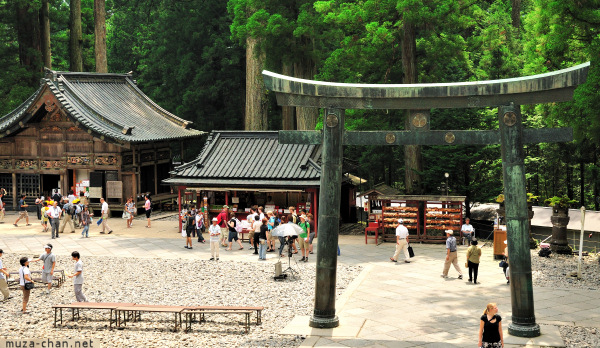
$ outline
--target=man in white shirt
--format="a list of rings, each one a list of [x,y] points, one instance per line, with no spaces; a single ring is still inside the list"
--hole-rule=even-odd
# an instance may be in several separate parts
[[[57,238],[59,238],[59,232],[60,218],[62,213],[62,209],[58,206],[58,202],[54,200],[53,206],[48,209],[47,214],[50,220],[52,239]]]
[[[461,230],[463,237],[463,245],[467,245],[469,246],[473,236],[474,230],[473,226],[470,223],[470,218],[466,218],[465,220],[465,224],[462,225]]]
[[[393,262],[397,262],[397,259],[401,251],[403,251],[405,258],[404,263],[410,263],[409,257],[410,258],[408,250],[409,237],[409,233],[407,228],[403,224],[403,219],[399,219],[398,224],[396,228],[396,250],[394,256],[389,259]]]
[[[101,207],[102,229],[101,234],[105,234],[105,230],[109,230],[108,234],[110,234],[113,232],[111,228],[109,226],[107,222],[107,221],[109,217],[109,210],[108,203],[103,199],[105,198],[100,198],[101,206]]]

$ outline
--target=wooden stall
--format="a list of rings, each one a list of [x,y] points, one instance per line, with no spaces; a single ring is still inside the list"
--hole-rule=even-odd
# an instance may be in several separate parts
[[[383,228],[380,234],[383,241],[395,242],[395,229],[398,223],[399,218],[404,219],[404,224],[408,229],[413,241],[429,243],[443,243],[446,238],[444,231],[449,229],[454,231],[457,238],[461,237],[461,227],[463,223],[463,206],[466,197],[462,196],[407,195],[382,195],[378,196],[382,203],[382,215],[381,220],[383,224]]]
[[[166,185],[171,185],[183,198],[190,197],[179,201],[179,210],[185,204],[198,206],[205,196],[208,202],[208,211],[211,217],[219,213],[224,205],[228,205],[237,215],[240,220],[245,219],[251,206],[263,206],[265,211],[276,210],[282,215],[289,215],[289,206],[295,206],[297,211],[304,208],[313,215],[315,224],[318,220],[318,211],[320,176],[320,145],[278,144],[278,132],[270,131],[213,131],[209,136],[199,156],[193,161],[178,167],[172,172],[172,177],[162,181]],[[341,185],[355,187],[350,180],[344,180]],[[348,210],[349,200],[342,200],[343,208]]]
[[[176,199],[170,188],[159,185],[162,179],[168,178],[172,165],[171,142],[198,137],[204,133],[189,128],[190,122],[181,119],[161,108],[140,91],[129,74],[72,73],[47,70],[38,90],[16,109],[0,118],[0,186],[8,191],[9,195],[5,200],[15,208],[19,194],[25,194],[31,202],[39,195],[49,196],[58,189],[64,196],[71,190],[77,194],[82,192],[89,197],[92,206],[98,205],[100,197],[105,198],[113,211],[122,210],[125,199],[150,193],[155,204]]]

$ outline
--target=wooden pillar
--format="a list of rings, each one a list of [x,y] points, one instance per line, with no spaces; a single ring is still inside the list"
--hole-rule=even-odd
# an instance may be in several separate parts
[[[181,193],[182,189],[186,189],[185,188],[184,186],[179,186],[177,187],[178,191],[178,215],[180,211],[181,213],[182,208]],[[179,223],[178,225],[179,227],[179,232],[181,232],[182,226],[182,222],[180,218],[178,219]]]
[[[154,194],[158,194],[158,173],[156,161],[156,156],[155,158],[155,162],[153,168],[154,166]]]

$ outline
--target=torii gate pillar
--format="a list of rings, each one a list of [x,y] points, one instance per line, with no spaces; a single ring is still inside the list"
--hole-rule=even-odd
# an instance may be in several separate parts
[[[344,122],[344,110],[338,109],[325,109],[323,137],[321,176],[320,183],[319,214],[318,219],[319,232],[316,271],[316,281],[319,285],[315,295],[315,307],[309,323],[310,327],[321,328],[331,328],[339,326],[339,320],[335,312],[337,257],[341,192],[339,186],[342,181],[342,165]]]

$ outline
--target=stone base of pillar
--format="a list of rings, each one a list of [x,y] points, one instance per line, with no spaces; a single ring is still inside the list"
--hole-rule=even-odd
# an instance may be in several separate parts
[[[323,318],[319,317],[311,316],[309,323],[309,326],[315,328],[334,328],[339,326],[339,320],[338,316],[334,316],[333,318]]]
[[[508,334],[518,337],[537,337],[541,335],[540,328],[538,324],[526,325],[521,325],[510,323],[508,326]]]

